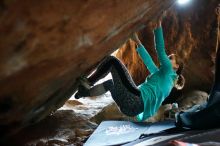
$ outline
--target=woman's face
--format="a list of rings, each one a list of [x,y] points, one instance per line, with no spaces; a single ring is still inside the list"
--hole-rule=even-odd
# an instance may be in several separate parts
[[[179,67],[179,65],[176,60],[176,57],[174,56],[172,56],[170,60],[171,60],[171,63],[174,70],[177,71]]]

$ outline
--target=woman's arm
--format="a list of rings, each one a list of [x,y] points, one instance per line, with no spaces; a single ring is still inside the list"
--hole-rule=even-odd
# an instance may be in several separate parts
[[[168,65],[169,67],[171,64],[170,59],[168,57],[165,50],[165,45],[163,35],[163,31],[161,25],[161,21],[163,16],[164,18],[165,13],[164,15],[164,12],[161,18],[158,20],[156,28],[154,31],[154,38],[156,51],[161,65],[166,66]]]
[[[136,43],[137,45],[137,49],[136,49],[138,53],[143,61],[145,65],[148,69],[151,74],[157,71],[158,69],[154,62],[153,61],[150,55],[142,44],[138,37],[136,33],[135,33],[132,38]]]
[[[165,51],[165,46],[164,42],[163,33],[162,27],[158,27],[160,28],[157,28],[154,30],[154,34],[155,46],[159,61],[160,61],[161,65],[165,65],[170,64],[170,61]]]

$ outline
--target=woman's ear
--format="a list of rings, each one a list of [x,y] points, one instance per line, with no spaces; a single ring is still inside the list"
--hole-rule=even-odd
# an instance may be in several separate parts
[[[179,66],[179,67],[176,72],[178,74],[176,75],[181,75],[184,67],[183,68],[183,63],[178,64]]]
[[[180,65],[178,64],[176,64],[177,71],[179,69]]]

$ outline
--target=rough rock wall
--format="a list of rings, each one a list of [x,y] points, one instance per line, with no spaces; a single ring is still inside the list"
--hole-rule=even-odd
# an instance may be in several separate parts
[[[22,127],[31,123],[35,123],[62,105],[74,92],[76,85],[76,78],[83,74],[87,73],[105,56],[111,53],[123,43],[130,35],[144,24],[155,18],[160,14],[162,10],[167,9],[175,0],[134,0],[136,1],[120,0],[109,1],[103,0],[95,0],[91,1],[85,0],[65,0],[67,1],[57,0],[2,0],[0,3],[0,94],[0,128],[1,134],[17,127]]]
[[[188,92],[190,90],[203,90],[208,92],[210,90],[213,79],[213,71],[215,54],[216,40],[217,35],[216,30],[217,26],[215,10],[219,1],[217,0],[193,0],[189,5],[183,6],[173,5],[168,11],[167,17],[164,19],[163,24],[165,43],[167,50],[167,54],[176,53],[181,59],[184,63],[184,69],[183,74],[186,79],[186,83],[184,91]],[[124,45],[129,47],[122,47],[116,55],[119,58],[126,64],[129,70],[137,84],[143,82],[148,74],[145,67],[137,54],[136,54],[133,42],[129,41]],[[146,28],[140,30],[139,35],[144,45],[152,56],[156,63],[158,64],[157,57],[154,48],[154,44],[153,35],[152,31],[153,29],[149,23]],[[175,94],[180,94],[178,93],[174,91]]]

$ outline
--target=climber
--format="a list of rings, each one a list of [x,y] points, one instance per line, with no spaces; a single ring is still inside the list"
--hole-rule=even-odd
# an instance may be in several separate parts
[[[157,111],[164,100],[169,94],[172,88],[176,87],[179,89],[183,88],[185,80],[181,74],[180,68],[181,70],[180,64],[177,60],[177,56],[173,54],[168,57],[165,50],[161,21],[165,14],[164,12],[162,16],[158,19],[156,29],[154,30],[155,40],[155,46],[160,63],[159,69],[154,63],[151,57],[146,50],[138,38],[137,34],[135,34],[130,38],[136,43],[137,47],[137,51],[151,74],[147,77],[145,81],[137,87],[133,81],[126,68],[118,59],[112,56],[106,57],[99,65],[94,73],[90,77],[86,78],[82,78],[80,81],[81,83],[78,87],[78,91],[75,95],[76,100],[81,97],[94,96],[102,95],[108,91],[110,91],[112,96],[122,113],[130,117],[134,117],[138,121],[142,121],[154,115]],[[94,83],[108,74],[110,72],[112,75],[112,79],[106,81],[100,84],[93,86]]]

